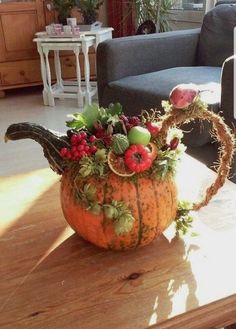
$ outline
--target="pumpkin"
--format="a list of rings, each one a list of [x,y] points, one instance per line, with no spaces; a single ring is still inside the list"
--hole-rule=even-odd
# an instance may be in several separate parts
[[[95,214],[88,210],[81,203],[76,201],[75,192],[71,183],[71,171],[67,171],[62,175],[61,186],[61,203],[64,216],[71,227],[83,238],[99,247],[108,249],[121,250],[129,249],[148,244],[162,233],[176,217],[177,201],[177,191],[175,183],[171,178],[163,181],[157,180],[153,180],[147,177],[140,177],[135,181],[129,180],[111,173],[108,176],[106,180],[94,176],[86,180],[86,184],[92,184],[98,189],[96,193],[100,202],[104,204],[111,202],[112,200],[123,201],[129,208],[134,218],[133,226],[130,232],[122,235],[116,235],[111,221],[107,221],[103,211],[99,214]],[[83,187],[84,179],[78,179],[76,184],[78,189]]]

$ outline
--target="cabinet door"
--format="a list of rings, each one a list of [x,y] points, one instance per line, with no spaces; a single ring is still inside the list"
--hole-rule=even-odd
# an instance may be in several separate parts
[[[32,40],[36,32],[43,30],[45,25],[43,0],[16,1],[6,0],[1,0],[0,3],[0,62],[32,58],[37,56],[36,46]]]

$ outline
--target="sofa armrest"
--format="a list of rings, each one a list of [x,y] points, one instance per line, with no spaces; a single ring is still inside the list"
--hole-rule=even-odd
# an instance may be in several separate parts
[[[221,91],[221,106],[220,106],[223,116],[224,117],[226,122],[231,128],[235,129],[236,125],[236,120],[234,117],[234,61],[236,61],[236,55],[235,55],[228,57],[224,62],[222,67],[221,86],[222,90]]]
[[[137,75],[157,71],[163,69],[179,66],[192,66],[196,64],[196,55],[200,29],[192,29],[188,30],[133,36],[107,40],[99,44],[97,50],[97,70],[98,92],[101,93],[103,89],[109,82],[117,80],[130,75]]]

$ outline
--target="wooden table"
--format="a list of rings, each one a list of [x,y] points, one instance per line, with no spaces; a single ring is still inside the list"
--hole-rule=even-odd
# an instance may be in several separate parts
[[[0,233],[0,268],[1,280],[0,303],[0,327],[12,329],[30,328],[77,329],[141,329],[151,327],[161,329],[200,329],[219,328],[224,325],[236,322],[236,214],[236,186],[228,181],[221,191],[208,206],[198,213],[194,229],[200,234],[196,237],[187,236],[179,239],[173,238],[172,228],[168,229],[163,236],[147,247],[127,252],[115,252],[101,250],[82,240],[66,225],[59,203],[59,177],[48,169],[44,169],[0,179],[1,220]],[[209,180],[215,175],[204,166],[187,156],[180,168],[179,181],[180,196],[196,197]]]

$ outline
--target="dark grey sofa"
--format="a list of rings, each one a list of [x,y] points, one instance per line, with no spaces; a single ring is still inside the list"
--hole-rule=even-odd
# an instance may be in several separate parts
[[[236,4],[220,4],[205,15],[201,29],[196,29],[120,38],[106,41],[98,45],[97,53],[97,73],[99,104],[105,106],[112,102],[120,102],[126,114],[133,115],[140,113],[142,109],[160,108],[162,100],[168,99],[170,91],[174,86],[180,83],[196,83],[200,89],[205,91],[201,93],[201,97],[209,104],[209,108],[215,112],[221,112],[225,118],[226,122],[232,127],[236,125],[236,121],[233,116],[233,29],[236,24]],[[209,132],[211,126],[205,122],[203,126],[195,122],[186,128],[192,131],[186,134],[185,141],[188,147],[188,152],[207,164],[212,163],[216,158],[216,144],[212,143],[212,139]],[[233,175],[236,170],[236,162],[231,170]],[[232,177],[232,181],[236,182],[236,177]]]

